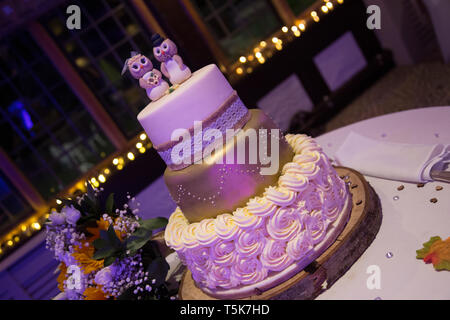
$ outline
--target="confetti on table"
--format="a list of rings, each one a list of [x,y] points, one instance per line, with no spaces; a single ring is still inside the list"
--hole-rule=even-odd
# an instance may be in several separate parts
[[[423,248],[415,251],[417,254],[416,259],[422,259],[426,263],[432,263],[436,271],[437,270],[446,270],[450,271],[450,237],[443,241],[439,236],[434,236],[436,237],[431,237],[429,241],[423,243]]]
[[[438,199],[437,198],[433,198],[429,200],[431,201],[430,202],[434,203],[438,202]]]
[[[425,184],[424,183],[420,183],[418,184],[417,185],[418,188],[424,187]]]
[[[404,189],[404,185],[401,185],[396,189],[400,191]]]
[[[436,188],[436,191],[439,191],[443,189],[443,187],[441,186],[436,186],[435,190]]]

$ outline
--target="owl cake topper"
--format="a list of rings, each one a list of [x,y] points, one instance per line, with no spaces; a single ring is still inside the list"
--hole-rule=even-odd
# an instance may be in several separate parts
[[[191,72],[189,68],[184,64],[182,58],[176,53],[178,52],[177,47],[173,41],[169,39],[164,39],[158,34],[153,34],[151,39],[153,44],[153,52],[154,56],[161,64],[161,71],[170,81],[174,85],[178,85],[185,81],[191,76]]]
[[[132,51],[131,53],[131,57],[126,60],[123,67],[122,72],[123,76],[127,69],[134,78],[139,80],[140,87],[145,89],[148,97],[153,101],[157,100],[163,96],[167,91],[169,87],[168,83],[162,79],[162,75],[160,71],[153,68],[153,65],[150,59],[143,55],[139,53]]]

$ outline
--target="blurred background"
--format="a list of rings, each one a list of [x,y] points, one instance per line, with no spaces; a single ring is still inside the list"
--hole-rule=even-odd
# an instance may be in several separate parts
[[[127,194],[138,197],[143,203],[145,217],[169,215],[174,206],[161,179],[165,167],[136,119],[137,114],[150,102],[145,93],[129,75],[120,76],[124,61],[133,50],[151,56],[151,35],[156,32],[173,40],[186,64],[194,71],[210,63],[217,64],[249,108],[261,108],[273,118],[284,132],[303,133],[315,136],[364,119],[402,110],[432,106],[450,105],[450,41],[447,33],[450,28],[450,0],[127,0],[0,0],[0,112],[1,134],[0,159],[0,299],[50,299],[58,293],[54,271],[58,263],[45,248],[43,224],[49,212],[61,205],[60,199],[85,190],[85,181],[104,189],[103,195],[114,192],[119,201],[125,202]],[[69,30],[67,7],[74,4],[81,8],[81,29]],[[378,5],[381,29],[370,30],[367,25],[369,5]]]

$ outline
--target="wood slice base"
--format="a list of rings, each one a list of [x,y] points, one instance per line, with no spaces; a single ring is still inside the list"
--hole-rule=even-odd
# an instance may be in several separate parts
[[[332,286],[357,260],[373,241],[381,225],[382,217],[381,205],[378,197],[373,189],[359,172],[349,168],[341,167],[336,167],[337,174],[349,184],[349,189],[352,195],[353,206],[346,226],[335,242],[314,261],[301,271],[282,283],[257,295],[250,296],[241,300],[262,300],[269,299],[286,300],[315,299],[323,290]],[[186,269],[179,290],[179,297],[183,300],[216,300],[197,287],[191,275],[190,271]]]

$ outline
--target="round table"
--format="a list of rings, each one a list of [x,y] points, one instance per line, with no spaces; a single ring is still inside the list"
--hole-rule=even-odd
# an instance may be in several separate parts
[[[434,236],[440,236],[443,240],[450,236],[450,183],[431,182],[420,188],[415,184],[364,176],[377,193],[381,201],[383,216],[381,228],[375,240],[354,265],[330,288],[322,293],[317,299],[450,299],[450,271],[435,271],[431,264],[425,264],[422,260],[416,259],[416,250],[422,248],[422,244]],[[429,107],[390,114],[362,121],[330,132],[316,138],[328,156],[332,158],[351,130],[369,137],[394,142],[426,144],[450,144],[450,107]],[[379,270],[380,282],[379,288],[368,285],[374,277],[374,270]],[[434,203],[430,202],[430,198],[437,198],[438,202]],[[443,190],[437,191],[435,186],[442,186]],[[402,191],[396,189],[401,185],[405,186]]]

